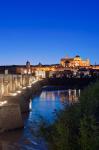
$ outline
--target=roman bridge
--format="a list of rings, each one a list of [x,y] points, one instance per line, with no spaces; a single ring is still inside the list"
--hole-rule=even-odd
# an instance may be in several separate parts
[[[35,80],[33,76],[31,75],[15,75],[17,74],[10,75],[6,74],[8,75],[4,74],[1,74],[0,77],[0,98],[3,98],[5,96],[9,96],[13,95],[12,96],[17,94],[18,92],[20,93],[19,91],[26,88],[27,87],[32,85],[32,84]]]
[[[23,125],[22,114],[25,112],[29,111],[29,107],[30,99],[35,93],[32,93],[38,91],[40,87],[40,81],[36,80],[33,76],[28,74],[22,75],[12,74],[14,75],[8,74],[0,74],[0,132],[2,132],[6,130],[10,130],[22,127],[25,125]]]

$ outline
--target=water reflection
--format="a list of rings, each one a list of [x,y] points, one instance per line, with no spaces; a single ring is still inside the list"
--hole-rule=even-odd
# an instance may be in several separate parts
[[[69,103],[73,103],[77,102],[80,95],[80,88],[79,90],[73,89],[68,89],[70,90],[53,91],[55,92],[51,91],[45,91],[47,92],[43,91],[40,96],[40,100],[51,101],[49,100],[53,101],[51,100],[56,101],[57,99],[57,98],[62,102],[67,102],[68,100]]]
[[[64,108],[64,106],[73,103],[77,102],[80,95],[80,90],[74,90],[68,89],[70,90],[52,91],[42,91],[42,93],[38,96],[33,99],[30,104],[31,110],[29,114],[29,115],[24,118],[24,123],[25,125],[23,130],[19,130],[13,131],[6,133],[2,133],[4,134],[0,135],[0,150],[47,150],[47,145],[45,141],[42,137],[39,136],[39,125],[41,118],[43,118],[47,120],[49,122],[53,122],[55,118],[55,111],[59,111],[59,110]]]

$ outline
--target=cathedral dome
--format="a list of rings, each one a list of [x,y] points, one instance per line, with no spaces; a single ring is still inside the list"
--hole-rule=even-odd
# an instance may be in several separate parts
[[[77,58],[80,58],[80,56],[78,55],[74,56]]]

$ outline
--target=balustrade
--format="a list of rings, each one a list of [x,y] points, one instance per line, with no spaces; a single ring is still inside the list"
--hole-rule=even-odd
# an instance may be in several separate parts
[[[3,74],[1,74],[0,77],[0,98],[2,98],[4,96],[9,96],[9,93],[15,93],[15,92],[20,90],[24,87],[26,87],[32,84],[34,80],[33,76],[31,75],[13,75],[7,74],[9,75]]]

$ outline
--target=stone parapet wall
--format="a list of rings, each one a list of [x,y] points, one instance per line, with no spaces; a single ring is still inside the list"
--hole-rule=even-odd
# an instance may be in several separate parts
[[[21,114],[20,107],[18,104],[10,104],[0,107],[0,131],[2,132],[6,130],[10,130],[18,128],[22,128],[23,127],[23,123]]]

